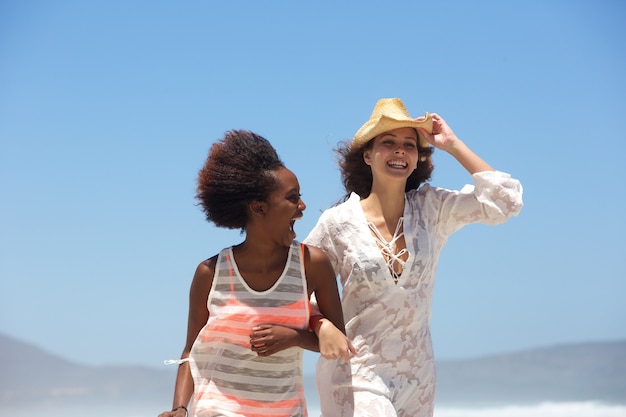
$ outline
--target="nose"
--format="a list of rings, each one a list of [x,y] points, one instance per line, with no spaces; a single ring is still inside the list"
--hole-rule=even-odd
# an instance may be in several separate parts
[[[405,149],[401,146],[397,146],[394,152],[397,154],[405,154]]]
[[[304,211],[306,209],[306,205],[302,199],[300,199],[298,204],[298,208],[300,211]]]

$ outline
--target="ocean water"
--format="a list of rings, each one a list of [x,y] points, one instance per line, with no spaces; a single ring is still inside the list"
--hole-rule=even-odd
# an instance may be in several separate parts
[[[551,402],[547,401],[534,404],[519,405],[511,404],[458,406],[436,403],[434,417],[626,417],[626,404],[609,404],[591,401],[569,402]],[[314,377],[310,376],[305,382],[305,394],[309,417],[320,417],[319,398],[314,381]]]
[[[474,408],[458,408],[441,406],[435,408],[434,417],[626,417],[626,405],[612,405],[589,402],[577,402],[557,403],[546,402],[541,404],[518,406],[512,405],[492,407]],[[319,405],[315,404],[309,404],[309,417],[320,417]]]
[[[516,406],[512,405],[486,407],[436,407],[434,417],[626,417],[626,405],[615,405],[592,402],[546,402],[533,405]],[[147,417],[157,417],[162,410],[151,405],[139,410],[135,409],[131,411],[122,407],[117,408],[111,407],[94,407],[90,408],[80,407],[64,407],[63,409],[33,407],[9,409],[0,406],[0,416],[23,417]],[[308,405],[309,417],[320,417],[319,406],[315,401]]]

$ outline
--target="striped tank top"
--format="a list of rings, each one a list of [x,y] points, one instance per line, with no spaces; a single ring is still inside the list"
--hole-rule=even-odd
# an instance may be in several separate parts
[[[293,240],[283,273],[269,290],[259,292],[251,289],[242,278],[234,261],[232,248],[223,249],[218,256],[211,290],[208,299],[209,319],[198,335],[190,352],[189,361],[194,384],[194,392],[189,409],[189,415],[195,417],[306,417],[307,413],[302,382],[302,348],[292,347],[264,358],[251,351],[250,334],[254,326],[265,323],[278,324],[297,329],[307,329],[309,324],[309,302],[300,243]]]

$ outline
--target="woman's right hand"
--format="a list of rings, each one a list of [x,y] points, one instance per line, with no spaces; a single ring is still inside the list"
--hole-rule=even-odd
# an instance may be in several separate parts
[[[318,322],[319,324],[315,330],[318,336],[319,342],[320,354],[327,359],[335,359],[342,357],[345,361],[349,361],[351,354],[357,355],[357,351],[347,336],[342,332],[329,320],[325,318],[321,318]]]

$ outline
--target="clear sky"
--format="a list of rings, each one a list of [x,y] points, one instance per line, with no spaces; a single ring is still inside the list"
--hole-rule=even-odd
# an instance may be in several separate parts
[[[24,1],[0,2],[0,332],[76,361],[93,365],[116,363],[161,366],[163,359],[179,357],[185,339],[189,282],[198,262],[241,240],[238,231],[221,230],[206,222],[193,197],[196,174],[213,142],[231,128],[251,129],[271,140],[288,167],[298,174],[307,208],[304,219],[296,224],[299,239],[304,239],[322,211],[343,193],[333,151],[338,141],[350,138],[382,97],[401,97],[413,116],[435,111],[444,117],[462,140],[497,168],[523,181],[525,206],[520,216],[501,226],[470,225],[453,235],[440,258],[431,323],[437,358],[463,358],[557,344],[626,338],[626,162],[626,7],[622,1],[314,1]],[[432,185],[459,189],[471,179],[449,155],[437,150]],[[314,356],[308,354],[304,369],[313,370]]]

